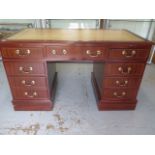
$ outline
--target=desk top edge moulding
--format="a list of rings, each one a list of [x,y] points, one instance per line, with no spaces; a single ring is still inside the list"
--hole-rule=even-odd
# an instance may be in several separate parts
[[[137,95],[145,68],[147,59],[152,46],[154,43],[136,35],[126,30],[108,30],[86,29],[80,29],[76,30],[72,29],[64,30],[66,29],[25,29],[5,39],[0,41],[0,49],[2,53],[2,58],[5,69],[12,94],[13,99],[12,100],[13,106],[15,110],[31,111],[32,110],[52,110],[54,103],[54,98],[56,90],[58,73],[56,72],[55,63],[49,63],[52,62],[93,62],[93,71],[91,75],[91,79],[97,104],[98,110],[131,110],[135,109],[137,102]]]

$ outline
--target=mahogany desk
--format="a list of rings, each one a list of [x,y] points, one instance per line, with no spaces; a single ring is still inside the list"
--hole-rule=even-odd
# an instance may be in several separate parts
[[[55,69],[55,63],[51,62],[93,62],[93,70],[91,78],[97,102],[98,110],[131,110],[135,108],[137,102],[136,98],[142,78],[146,63],[152,43],[134,34],[124,30],[71,30],[49,29],[26,29],[0,42],[0,46],[2,53],[2,57],[13,97],[13,101],[12,102],[15,110],[52,110],[54,96],[57,80],[57,73]]]

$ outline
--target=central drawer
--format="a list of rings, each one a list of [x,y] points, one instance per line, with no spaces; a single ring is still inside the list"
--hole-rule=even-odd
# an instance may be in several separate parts
[[[46,52],[45,54],[47,59],[58,61],[69,60],[84,60],[101,61],[106,60],[106,59],[108,55],[105,47],[99,46],[100,47],[96,46],[50,46],[46,47]]]
[[[46,47],[46,52],[45,54],[47,59],[50,59],[56,61],[71,60],[76,60],[77,58],[77,60],[81,59],[82,55],[81,54],[77,47],[71,46],[50,46]]]
[[[4,62],[5,68],[6,70],[8,75],[22,75],[26,76],[33,75],[45,75],[46,70],[45,65],[43,62],[22,62],[6,61]]]
[[[82,47],[81,48],[82,56],[84,60],[88,60],[101,61],[106,60],[108,56],[108,53],[105,47],[99,46],[84,46]]]

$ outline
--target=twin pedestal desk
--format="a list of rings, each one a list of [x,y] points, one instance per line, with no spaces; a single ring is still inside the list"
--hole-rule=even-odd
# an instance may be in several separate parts
[[[91,75],[91,78],[97,102],[98,110],[130,110],[135,109],[137,101],[136,98],[140,85],[149,53],[152,45],[152,43],[136,35],[125,30],[72,30],[50,29],[25,29],[6,39],[0,42],[0,48],[2,53],[2,57],[4,65],[10,86],[13,98],[12,102],[15,110],[52,110],[54,100],[54,93],[56,88],[57,78],[57,73],[55,69],[55,62],[93,62],[93,71]]]

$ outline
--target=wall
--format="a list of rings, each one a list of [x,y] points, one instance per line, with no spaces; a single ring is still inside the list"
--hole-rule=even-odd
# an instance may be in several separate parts
[[[16,29],[20,29],[25,28],[27,27],[27,23],[28,25],[29,23],[33,25],[34,25],[35,19],[0,19],[0,23],[9,23],[7,24],[11,23],[15,23],[20,24],[22,25],[0,25],[0,29],[12,29],[10,30],[14,29],[12,30]]]
[[[92,19],[83,20],[77,19],[79,20],[70,19],[72,20],[50,20],[51,29],[52,28],[82,28],[80,29],[85,28],[93,28],[91,29],[97,28],[98,24],[98,20]]]
[[[147,19],[148,20],[142,19],[144,20],[109,20],[107,26],[107,28],[112,29],[126,29],[139,35],[145,38],[147,38],[151,40],[153,36],[153,32],[155,28],[155,22],[152,22],[152,24],[151,24],[151,20]]]

